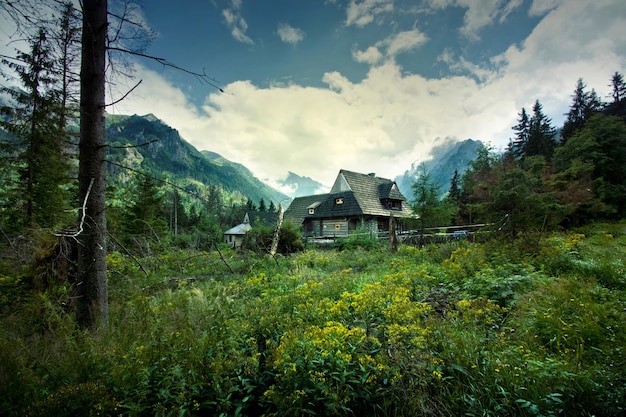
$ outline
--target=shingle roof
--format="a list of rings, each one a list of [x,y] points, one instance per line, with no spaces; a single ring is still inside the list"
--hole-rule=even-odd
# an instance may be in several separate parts
[[[303,197],[296,198],[291,204],[285,214],[285,219],[290,218],[294,224],[299,225],[307,218],[330,218],[348,216],[358,216],[367,215],[388,217],[392,213],[397,217],[412,217],[411,207],[406,202],[406,198],[402,195],[394,181],[388,179],[377,177],[373,174],[363,174],[341,169],[329,194]],[[384,205],[384,200],[395,200],[401,202],[402,210],[392,210]],[[309,208],[316,203],[320,203],[315,209],[314,215],[309,214]],[[338,198],[342,198],[342,204],[335,204]]]
[[[287,209],[284,214],[284,221],[288,221],[297,226],[300,226],[304,220],[309,214],[309,207],[317,203],[319,205],[325,201],[329,194],[319,194],[321,195],[316,195],[297,197],[293,200]]]

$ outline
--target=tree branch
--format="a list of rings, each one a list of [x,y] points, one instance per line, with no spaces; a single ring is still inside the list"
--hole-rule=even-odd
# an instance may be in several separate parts
[[[91,180],[86,193],[81,209],[82,211],[81,219],[79,223],[79,227],[77,232],[71,234],[57,233],[53,233],[54,236],[61,237],[68,237],[76,239],[82,233],[84,229],[84,225],[86,217],[86,207],[91,191],[94,182],[94,178],[91,178]]]
[[[112,146],[106,145],[111,149],[120,149],[137,148],[151,144],[159,141],[158,139],[154,139],[147,142],[137,145],[132,145],[116,146]]]
[[[161,64],[166,67],[172,68],[196,77],[200,82],[205,82],[218,90],[224,94],[224,90],[216,84],[215,80],[208,77],[208,76],[204,71],[201,73],[192,71],[179,66],[163,58],[143,53],[132,51],[125,49],[113,46],[109,46],[108,49],[112,51],[120,52],[149,59],[157,62]]]
[[[112,106],[122,101],[129,95],[141,84],[143,80],[139,80],[139,82],[128,91],[119,99],[111,103],[105,104],[104,108],[105,107],[107,107]]]

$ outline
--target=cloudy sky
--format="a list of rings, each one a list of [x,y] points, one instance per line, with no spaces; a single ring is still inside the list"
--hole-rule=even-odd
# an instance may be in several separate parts
[[[561,124],[579,76],[602,97],[609,95],[609,81],[614,72],[626,73],[626,1],[620,0],[188,0],[144,0],[142,16],[158,35],[147,52],[194,71],[205,71],[224,92],[185,74],[146,60],[137,61],[136,78],[143,81],[129,98],[109,110],[124,114],[154,114],[181,132],[182,137],[201,150],[210,150],[250,168],[258,177],[271,183],[291,171],[330,185],[341,168],[392,178],[408,169],[413,162],[428,159],[430,148],[446,140],[480,139],[498,148],[506,147],[519,111],[539,99],[556,126]]]

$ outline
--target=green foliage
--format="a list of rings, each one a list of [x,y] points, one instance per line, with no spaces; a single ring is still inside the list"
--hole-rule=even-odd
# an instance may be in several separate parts
[[[269,253],[271,248],[272,243],[274,236],[274,229],[270,227],[266,227],[259,225],[255,225],[252,230],[246,233],[242,245],[243,249],[251,250],[259,254]],[[301,231],[290,223],[282,223],[279,238],[278,247],[277,252],[286,255],[304,250],[304,245],[302,238]]]
[[[364,228],[360,228],[353,233],[346,237],[337,238],[334,242],[334,247],[338,250],[354,250],[359,248],[369,250],[381,248],[382,244],[378,238],[377,234]]]
[[[111,321],[107,333],[82,332],[60,301],[66,299],[67,287],[60,283],[36,292],[5,272],[0,281],[3,301],[0,319],[0,412],[7,416],[70,415],[376,415],[380,416],[427,415],[592,415],[611,416],[623,414],[626,395],[624,374],[626,337],[624,269],[626,231],[623,224],[597,224],[573,233],[549,235],[530,247],[523,242],[474,244],[466,242],[419,248],[402,245],[396,253],[359,247],[336,250],[308,250],[273,260],[248,253],[178,250],[133,259],[121,251],[108,255]]]

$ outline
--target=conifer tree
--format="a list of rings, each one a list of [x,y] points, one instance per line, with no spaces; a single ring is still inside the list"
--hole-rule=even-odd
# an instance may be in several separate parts
[[[572,97],[572,103],[569,111],[566,115],[567,117],[561,132],[561,144],[565,143],[574,133],[582,128],[590,116],[600,111],[602,106],[594,89],[589,93],[585,91],[586,86],[580,77],[577,82],[576,88]]]
[[[524,152],[524,158],[531,156],[543,156],[546,160],[550,160],[556,146],[555,138],[556,132],[555,128],[551,124],[551,119],[546,116],[543,112],[543,107],[537,99],[533,107],[533,113],[530,119],[528,134],[528,140]]]
[[[526,111],[524,107],[519,114],[519,118],[517,124],[511,128],[515,131],[515,138],[510,142],[508,151],[517,159],[519,160],[523,158],[525,154],[528,143],[529,134],[530,126],[530,120]]]
[[[612,76],[611,83],[608,85],[612,88],[611,99],[612,97],[612,102],[608,104],[606,110],[606,114],[610,115],[619,116],[626,120],[626,83],[622,74],[617,72]]]
[[[23,227],[38,226],[52,228],[65,217],[69,194],[67,187],[69,180],[69,159],[66,149],[65,121],[61,116],[62,110],[59,99],[62,94],[54,69],[50,44],[45,28],[40,28],[36,36],[29,41],[30,49],[28,53],[18,51],[15,61],[2,60],[4,64],[11,68],[18,76],[22,88],[18,90],[5,87],[1,90],[11,96],[18,105],[12,109],[5,109],[8,118],[1,125],[12,135],[13,139],[5,143],[7,162],[16,169],[18,182],[9,185],[5,190],[13,193],[12,206],[4,210],[13,211],[14,226]]]

